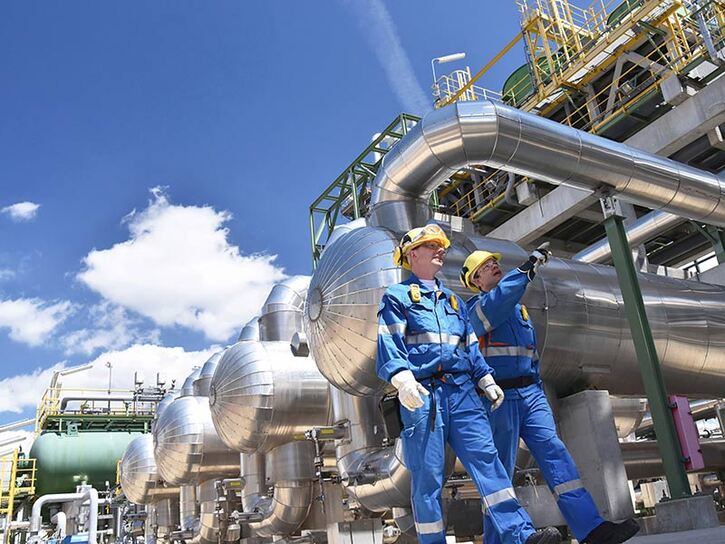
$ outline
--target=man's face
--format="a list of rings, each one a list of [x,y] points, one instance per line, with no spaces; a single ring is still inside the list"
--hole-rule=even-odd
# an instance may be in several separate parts
[[[494,257],[490,257],[476,269],[470,281],[483,292],[487,292],[496,287],[503,275],[503,272],[499,265],[498,261]]]
[[[438,241],[430,241],[422,244],[407,252],[407,258],[410,264],[412,272],[421,279],[432,279],[440,270],[443,266],[447,250]]]

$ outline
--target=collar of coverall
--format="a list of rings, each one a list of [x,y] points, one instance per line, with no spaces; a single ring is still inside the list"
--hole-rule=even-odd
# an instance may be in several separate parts
[[[424,284],[423,284],[421,279],[411,272],[409,279],[404,283],[411,284],[416,284],[420,286],[421,293],[430,293],[435,290],[429,288]],[[442,288],[442,283],[437,277],[433,279],[435,279],[437,287],[436,291],[440,291],[443,297],[447,297],[446,293]]]

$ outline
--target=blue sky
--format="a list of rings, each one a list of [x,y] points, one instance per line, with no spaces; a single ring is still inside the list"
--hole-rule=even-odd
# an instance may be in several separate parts
[[[33,414],[34,401],[47,384],[50,370],[91,361],[113,360],[115,387],[129,387],[131,367],[146,368],[148,380],[158,368],[172,377],[205,360],[213,349],[235,338],[240,326],[256,313],[273,280],[311,271],[307,213],[309,204],[397,113],[430,107],[430,58],[465,50],[467,61],[442,67],[444,72],[469,64],[475,72],[518,32],[518,15],[514,1],[332,0],[315,2],[277,1],[34,2],[6,1],[0,9],[0,150],[0,424]],[[524,57],[510,54],[483,82],[496,90]],[[97,363],[95,370],[78,375],[78,386],[101,381],[107,370]]]

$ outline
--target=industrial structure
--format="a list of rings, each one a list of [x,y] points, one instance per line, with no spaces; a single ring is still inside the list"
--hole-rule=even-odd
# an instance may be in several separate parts
[[[584,10],[565,0],[520,0],[521,33],[475,75],[467,68],[435,79],[435,110],[422,118],[403,113],[386,126],[310,207],[313,275],[286,280],[272,289],[259,315],[243,328],[237,342],[199,364],[179,389],[158,384],[123,392],[63,390],[57,375],[38,407],[35,444],[27,457],[17,450],[0,460],[0,526],[6,542],[227,542],[409,542],[416,537],[410,508],[410,476],[404,464],[400,440],[389,431],[378,403],[388,389],[375,373],[378,302],[386,288],[406,275],[390,258],[402,233],[435,218],[453,241],[441,278],[466,299],[457,277],[464,258],[475,249],[501,252],[504,269],[517,266],[538,243],[551,241],[555,256],[524,299],[540,339],[541,371],[560,431],[604,517],[617,521],[637,513],[646,533],[718,527],[724,515],[725,471],[725,183],[725,144],[720,126],[725,122],[725,5],[722,1],[634,0]],[[444,496],[449,534],[467,541],[482,532],[479,496],[460,463],[450,455]],[[529,453],[521,447],[515,478],[516,494],[538,526],[566,526]],[[523,47],[525,64],[513,72],[499,92],[484,88],[490,66]],[[707,430],[694,424],[707,420],[720,422]]]

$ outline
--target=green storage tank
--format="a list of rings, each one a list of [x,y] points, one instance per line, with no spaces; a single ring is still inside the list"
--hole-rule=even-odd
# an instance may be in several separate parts
[[[104,489],[106,481],[115,484],[117,464],[131,441],[142,434],[137,432],[80,432],[74,435],[51,433],[42,434],[33,442],[29,457],[36,459],[36,495],[55,493],[73,492],[78,484],[84,480],[98,489]]]
[[[524,64],[514,71],[507,79],[504,84],[502,93],[503,99],[506,103],[515,107],[519,107],[534,91],[531,72],[528,64]],[[540,76],[543,75],[545,79],[545,83],[549,81],[550,70],[549,63],[546,57],[539,57],[537,60]],[[554,62],[557,68],[560,66],[563,53],[556,53],[554,56]]]

